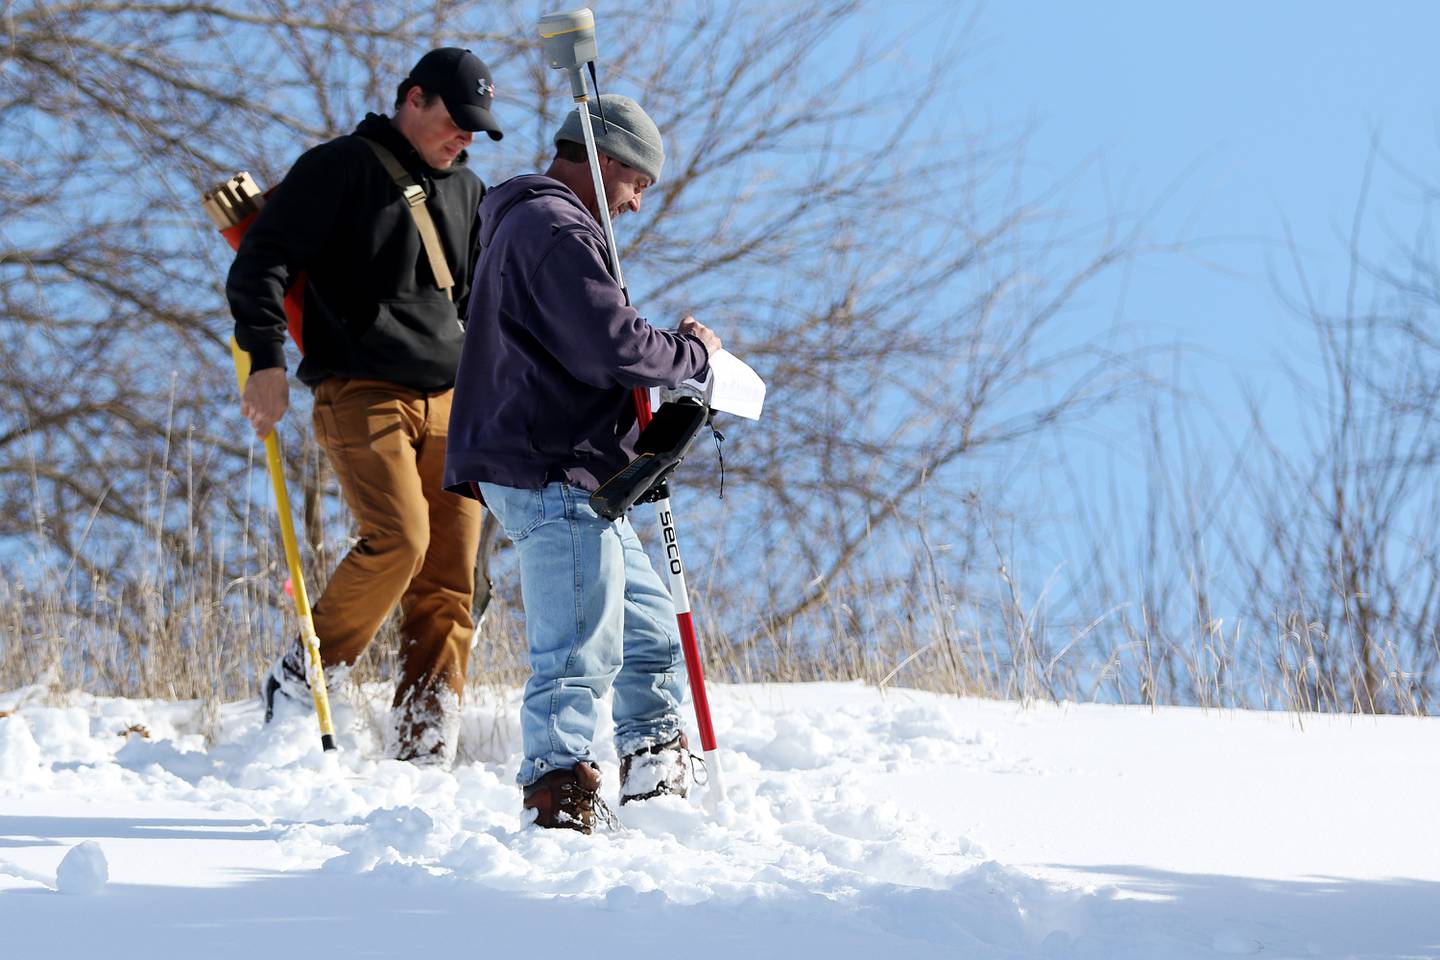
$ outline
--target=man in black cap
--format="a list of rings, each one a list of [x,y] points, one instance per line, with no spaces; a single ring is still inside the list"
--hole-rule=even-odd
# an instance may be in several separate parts
[[[396,759],[445,764],[453,760],[462,692],[474,626],[471,609],[481,517],[479,504],[441,489],[447,427],[477,241],[477,209],[486,189],[468,165],[467,150],[478,130],[499,141],[503,133],[490,111],[495,88],[487,66],[467,50],[445,47],[425,54],[398,88],[394,117],[370,114],[348,135],[304,152],[270,196],[240,247],[226,283],[238,341],[253,363],[240,408],[259,436],[266,436],[287,410],[285,294],[295,282],[303,284],[303,326],[296,335],[303,355],[297,377],[314,391],[313,423],[359,529],[359,539],[333,574],[312,612],[326,670],[352,665],[398,602],[402,612],[399,664],[388,751]],[[279,697],[309,703],[302,651],[297,641],[277,660],[262,683],[268,717]]]

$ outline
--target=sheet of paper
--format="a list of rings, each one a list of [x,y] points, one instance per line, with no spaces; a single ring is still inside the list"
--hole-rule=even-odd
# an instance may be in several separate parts
[[[766,384],[750,366],[726,350],[722,350],[710,358],[710,369],[713,380],[709,404],[713,409],[756,421],[760,418],[766,391]]]

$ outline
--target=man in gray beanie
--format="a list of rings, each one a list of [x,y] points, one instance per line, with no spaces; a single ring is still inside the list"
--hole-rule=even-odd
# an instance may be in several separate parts
[[[655,328],[632,308],[608,267],[607,248],[578,113],[572,113],[555,137],[557,155],[544,175],[520,176],[491,189],[480,206],[480,242],[449,428],[445,488],[485,502],[516,545],[532,673],[522,703],[523,762],[517,779],[537,825],[590,831],[605,811],[592,746],[601,699],[611,690],[622,803],[667,794],[685,796],[689,754],[679,715],[684,676],[673,603],[627,519],[604,520],[589,506],[589,494],[633,459],[638,431],[631,389],[672,385],[704,373],[721,340],[688,315],[674,331]],[[660,178],[665,155],[658,128],[634,100],[606,94],[602,113],[591,105],[601,176],[611,216],[640,210],[644,192]]]
[[[592,126],[598,150],[603,156],[616,160],[643,173],[651,186],[659,180],[665,157],[662,139],[656,125],[634,100],[620,95],[606,94],[600,100],[604,108],[602,116],[596,103],[591,103]],[[567,151],[571,162],[585,163],[587,159],[580,115],[578,108],[570,113],[555,137],[556,146],[564,150],[566,144],[578,146],[580,151]]]

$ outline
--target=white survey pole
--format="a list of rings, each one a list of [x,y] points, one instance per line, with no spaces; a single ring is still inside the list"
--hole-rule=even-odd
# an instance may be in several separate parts
[[[607,241],[608,258],[613,275],[621,288],[625,286],[597,152],[592,123],[588,107],[590,95],[583,67],[594,62],[598,55],[595,37],[594,15],[589,8],[543,16],[538,24],[551,67],[565,70],[570,77],[573,97],[581,123],[595,191],[600,222]]]

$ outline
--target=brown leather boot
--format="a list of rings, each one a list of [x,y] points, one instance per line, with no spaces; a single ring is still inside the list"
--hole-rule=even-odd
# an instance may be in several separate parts
[[[665,795],[687,797],[691,757],[686,736],[681,732],[669,741],[644,748],[622,758],[620,766],[620,804]]]
[[[610,819],[608,809],[598,794],[601,778],[598,766],[587,762],[580,762],[574,768],[553,770],[534,783],[524,787],[523,807],[536,810],[534,823],[540,827],[573,829],[586,834],[592,834],[597,819],[607,824]]]

